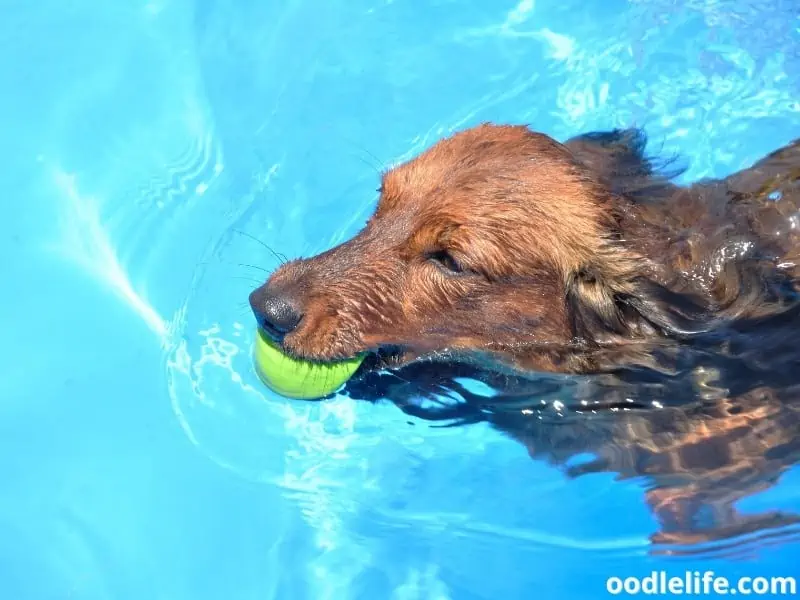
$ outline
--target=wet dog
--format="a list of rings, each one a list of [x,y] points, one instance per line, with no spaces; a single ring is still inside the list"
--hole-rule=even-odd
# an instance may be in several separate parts
[[[798,279],[800,264],[800,142],[792,143],[728,178],[678,186],[671,171],[645,155],[645,135],[636,130],[589,133],[561,143],[525,127],[484,125],[457,133],[383,175],[377,209],[354,238],[315,257],[283,263],[249,298],[259,326],[291,355],[324,362],[370,352],[363,374],[350,385],[351,396],[389,398],[408,412],[427,418],[470,422],[485,419],[524,444],[532,455],[563,465],[574,455],[591,452],[597,460],[567,472],[613,471],[624,477],[648,476],[652,484],[646,495],[662,526],[653,538],[661,542],[692,543],[795,523],[797,517],[780,513],[744,516],[734,509],[735,500],[771,484],[800,457],[800,375]],[[456,382],[466,373],[502,390],[490,399],[475,396]],[[457,392],[459,403],[425,410],[418,400],[441,388]],[[545,418],[556,407],[571,418],[556,425]]]

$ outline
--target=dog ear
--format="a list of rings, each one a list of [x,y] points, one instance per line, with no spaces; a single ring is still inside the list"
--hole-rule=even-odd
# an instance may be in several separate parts
[[[681,174],[685,170],[677,162],[675,157],[660,159],[646,155],[647,138],[643,130],[634,128],[588,133],[568,139],[564,144],[578,161],[587,167],[616,194],[623,195],[644,202],[656,191],[663,188],[669,189],[668,182]]]
[[[576,158],[599,174],[611,178],[615,176],[650,176],[654,170],[650,160],[645,155],[645,148],[647,144],[647,139],[643,130],[637,129],[614,129],[616,130],[590,132],[569,139],[564,144],[573,154]]]
[[[712,317],[708,309],[699,300],[689,295],[673,291],[664,286],[644,277],[637,277],[632,281],[633,293],[621,293],[619,297],[621,302],[633,309],[640,319],[663,333],[672,337],[685,339],[709,332],[712,328]]]
[[[649,279],[639,276],[621,279],[616,276],[603,275],[602,271],[596,268],[584,268],[568,277],[566,298],[574,336],[591,343],[602,344],[623,338],[655,333],[682,340],[709,331],[708,314],[699,303],[689,296],[671,290]]]

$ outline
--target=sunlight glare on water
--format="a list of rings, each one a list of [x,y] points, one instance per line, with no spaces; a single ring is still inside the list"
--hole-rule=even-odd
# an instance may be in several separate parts
[[[6,362],[24,367],[0,382],[8,431],[0,447],[13,492],[0,499],[0,565],[0,587],[7,598],[342,598],[451,599],[514,597],[599,597],[610,575],[649,574],[652,569],[711,569],[732,576],[744,567],[709,553],[674,561],[650,554],[653,519],[641,496],[645,482],[599,473],[567,481],[554,466],[531,460],[523,447],[482,425],[441,429],[408,417],[388,403],[375,405],[341,396],[321,403],[290,402],[264,389],[252,369],[253,322],[246,296],[284,256],[309,256],[354,235],[374,207],[380,171],[419,152],[442,136],[481,121],[526,123],[559,139],[590,130],[637,125],[648,130],[651,151],[679,155],[688,168],[684,180],[726,175],[797,137],[800,114],[800,17],[794,0],[553,2],[518,0],[498,2],[312,1],[128,0],[101,5],[84,1],[29,3],[7,0],[0,23],[0,60],[3,187],[14,203],[2,249],[19,258],[3,266],[4,281],[29,282],[13,292]],[[750,509],[800,511],[800,481],[795,467],[781,484],[748,501]],[[762,549],[756,541],[745,553],[765,573],[785,574],[797,561],[797,544]],[[55,337],[45,349],[31,340]]]

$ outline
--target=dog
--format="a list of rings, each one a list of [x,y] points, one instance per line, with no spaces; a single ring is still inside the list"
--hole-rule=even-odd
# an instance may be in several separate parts
[[[730,538],[756,531],[788,531],[794,536],[798,516],[777,512],[745,516],[734,508],[737,500],[771,485],[800,459],[800,295],[800,139],[727,178],[680,185],[674,182],[680,171],[645,155],[646,136],[636,129],[587,133],[561,143],[526,126],[486,124],[455,133],[382,175],[377,207],[362,230],[348,241],[314,257],[285,262],[249,298],[258,326],[290,355],[313,361],[334,361],[367,352],[369,358],[347,393],[366,399],[388,398],[411,415],[460,423],[487,421],[526,446],[531,455],[562,466],[570,477],[603,470],[624,477],[647,477],[651,484],[644,494],[660,525],[653,543],[679,546]],[[457,382],[467,374],[503,390],[490,399],[476,396]],[[432,398],[445,388],[461,399],[452,406],[423,409],[418,398]],[[596,456],[590,464],[568,466],[570,459],[585,452]],[[572,398],[568,406],[548,400],[568,388]],[[552,421],[555,407],[570,418]]]

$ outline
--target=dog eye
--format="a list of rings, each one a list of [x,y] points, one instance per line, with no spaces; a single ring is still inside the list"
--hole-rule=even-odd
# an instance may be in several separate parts
[[[455,274],[459,274],[463,273],[465,269],[463,267],[451,254],[444,250],[440,250],[430,254],[429,256],[430,260],[434,261],[438,266],[451,273]]]

